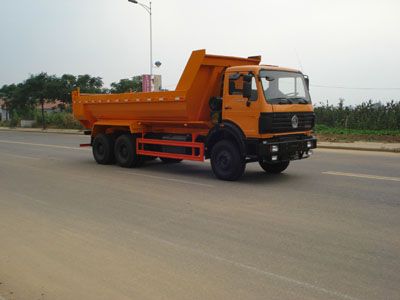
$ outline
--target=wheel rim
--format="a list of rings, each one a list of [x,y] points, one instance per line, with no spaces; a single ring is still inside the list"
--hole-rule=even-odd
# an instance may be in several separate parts
[[[123,159],[127,159],[129,154],[128,147],[126,145],[122,145],[120,146],[120,150],[119,152],[121,156]]]
[[[231,153],[225,150],[224,150],[217,154],[216,163],[219,169],[226,171],[227,170],[231,167],[232,161],[232,157]]]
[[[97,144],[96,150],[99,155],[103,156],[105,152],[105,149],[103,144],[99,143],[100,144]]]

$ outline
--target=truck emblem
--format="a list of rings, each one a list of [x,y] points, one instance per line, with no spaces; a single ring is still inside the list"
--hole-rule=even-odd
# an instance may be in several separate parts
[[[291,120],[292,128],[296,129],[297,127],[298,129],[298,125],[299,121],[297,115],[294,115]]]

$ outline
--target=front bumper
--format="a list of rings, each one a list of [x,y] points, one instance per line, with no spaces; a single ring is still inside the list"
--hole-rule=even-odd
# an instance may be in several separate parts
[[[263,161],[272,162],[270,163],[276,162],[294,160],[302,159],[310,157],[312,153],[312,149],[317,148],[317,139],[314,137],[304,137],[297,139],[290,139],[286,140],[282,139],[278,140],[274,139],[270,139],[260,140],[259,147],[259,159]]]

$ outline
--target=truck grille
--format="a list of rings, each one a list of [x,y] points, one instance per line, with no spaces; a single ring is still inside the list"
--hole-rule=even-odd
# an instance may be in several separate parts
[[[275,133],[290,132],[307,131],[313,129],[315,122],[315,114],[312,112],[288,112],[290,113],[282,112],[277,113],[261,113],[259,120],[259,133]],[[296,122],[291,120],[297,115],[297,126],[293,126]]]

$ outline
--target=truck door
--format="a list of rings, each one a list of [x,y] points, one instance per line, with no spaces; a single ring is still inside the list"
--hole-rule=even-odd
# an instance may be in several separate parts
[[[230,73],[225,76],[224,92],[222,112],[222,119],[231,121],[240,127],[246,136],[247,137],[258,137],[258,121],[260,108],[260,103],[258,95],[258,84],[256,79],[253,75],[252,82],[252,90],[251,97],[248,99],[243,97],[243,75],[248,74],[248,72],[240,72],[236,73]]]

